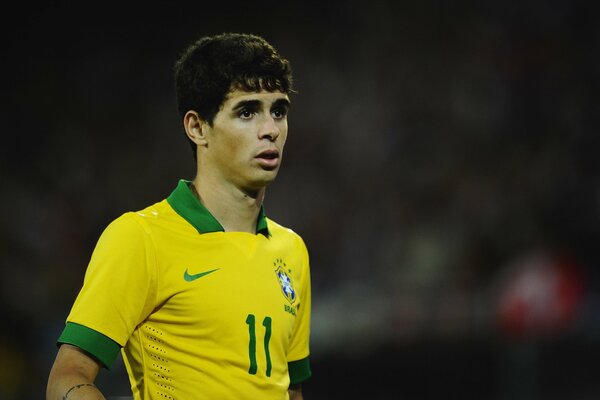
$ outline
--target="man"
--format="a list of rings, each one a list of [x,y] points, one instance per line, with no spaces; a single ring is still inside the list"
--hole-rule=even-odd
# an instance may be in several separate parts
[[[262,205],[266,188],[275,178],[280,167],[287,134],[287,118],[292,82],[290,65],[263,38],[245,34],[224,34],[202,38],[188,48],[174,65],[178,105],[197,165],[197,173],[193,181],[181,180],[168,198],[141,211],[126,213],[111,223],[102,234],[92,255],[81,290],[68,317],[65,328],[58,340],[60,347],[49,377],[47,399],[103,399],[101,392],[93,383],[101,367],[110,368],[120,349],[130,378],[134,399],[302,399],[300,383],[310,377],[309,357],[310,285],[308,254],[302,239],[295,233],[266,218]]]

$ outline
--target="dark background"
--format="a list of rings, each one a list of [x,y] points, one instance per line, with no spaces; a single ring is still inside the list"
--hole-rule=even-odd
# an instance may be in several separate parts
[[[303,386],[306,399],[594,399],[600,396],[597,361],[600,355],[599,247],[600,175],[598,157],[600,42],[598,7],[593,1],[426,1],[410,2],[301,1],[96,3],[35,6],[24,2],[2,11],[2,98],[0,156],[1,207],[0,230],[0,399],[41,399],[56,351],[55,342],[81,283],[92,250],[105,225],[125,211],[140,209],[167,196],[180,178],[193,179],[194,165],[175,107],[172,66],[180,51],[199,36],[231,31],[261,34],[292,62],[296,84],[284,165],[264,204],[270,217],[302,234],[310,250],[313,279],[312,379]],[[131,396],[120,359],[112,372],[103,371],[98,383],[110,399]]]

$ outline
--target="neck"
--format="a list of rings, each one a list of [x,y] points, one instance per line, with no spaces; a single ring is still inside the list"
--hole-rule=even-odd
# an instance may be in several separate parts
[[[240,232],[256,233],[256,229],[258,214],[264,198],[265,192],[265,187],[255,192],[246,192],[234,186],[216,185],[211,185],[209,180],[196,176],[192,183],[191,188],[198,199],[211,213],[223,227],[226,232],[231,232],[235,231]]]

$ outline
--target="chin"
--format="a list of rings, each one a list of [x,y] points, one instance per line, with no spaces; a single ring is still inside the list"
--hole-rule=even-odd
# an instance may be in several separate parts
[[[254,188],[256,190],[262,189],[262,188],[266,187],[274,181],[277,175],[277,170],[272,170],[274,171],[265,171],[258,176],[252,181],[250,186]]]

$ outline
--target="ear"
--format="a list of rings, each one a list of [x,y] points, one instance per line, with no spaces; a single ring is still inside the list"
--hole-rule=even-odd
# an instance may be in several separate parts
[[[206,121],[202,119],[196,111],[190,110],[185,115],[183,121],[184,126],[187,136],[198,146],[206,146],[207,144],[206,136],[208,125]]]

